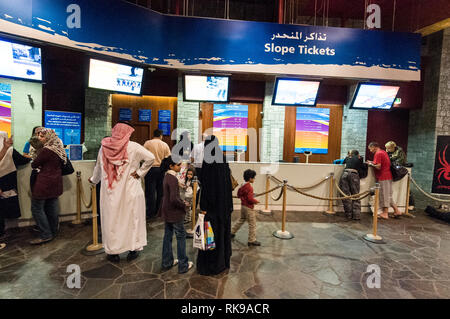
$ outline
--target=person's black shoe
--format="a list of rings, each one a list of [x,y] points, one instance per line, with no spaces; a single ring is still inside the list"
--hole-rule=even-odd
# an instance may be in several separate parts
[[[137,251],[130,251],[127,256],[127,261],[129,262],[139,257],[140,253]]]
[[[120,258],[119,255],[107,255],[107,260],[111,262],[117,263],[120,262]]]
[[[231,234],[231,238],[235,238],[235,234]]]
[[[261,243],[257,241],[253,241],[255,242],[248,242],[248,246],[261,246]]]

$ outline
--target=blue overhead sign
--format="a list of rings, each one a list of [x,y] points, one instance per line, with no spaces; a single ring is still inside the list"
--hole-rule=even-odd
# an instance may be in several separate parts
[[[139,109],[139,121],[142,122],[151,122],[151,109]]]
[[[129,108],[120,108],[119,111],[119,121],[131,121],[132,119],[132,110]]]
[[[0,30],[3,32],[75,48],[154,65],[182,69],[194,69],[222,71],[272,73],[375,79],[404,80],[420,80],[420,34],[330,27],[290,25],[260,22],[168,16],[119,0],[15,0],[0,2]]]
[[[171,111],[169,110],[159,110],[158,113],[158,122],[171,122]]]

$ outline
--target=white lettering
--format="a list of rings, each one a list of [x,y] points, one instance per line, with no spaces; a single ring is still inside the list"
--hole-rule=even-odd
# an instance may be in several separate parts
[[[67,279],[66,283],[68,288],[71,289],[75,288],[80,289],[81,287],[81,273],[80,266],[75,264],[72,264],[67,266],[66,272],[68,273],[72,273],[67,278]]]
[[[367,13],[370,13],[366,20],[367,27],[370,29],[375,28],[381,28],[381,9],[379,5],[377,4],[372,4],[367,7]]]
[[[66,11],[67,13],[71,13],[67,18],[66,23],[68,28],[72,29],[75,28],[81,28],[81,9],[79,5],[77,4],[71,4],[67,7]]]
[[[366,281],[367,287],[372,289],[373,288],[380,288],[381,286],[381,270],[379,266],[375,264],[372,264],[367,267],[366,273],[371,273],[373,274],[369,275]]]

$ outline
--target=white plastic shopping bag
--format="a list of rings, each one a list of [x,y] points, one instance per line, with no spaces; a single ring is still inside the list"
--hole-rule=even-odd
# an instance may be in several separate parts
[[[198,219],[196,224],[194,228],[193,241],[193,247],[202,250],[206,250],[205,238],[204,227],[204,214],[199,213],[201,214],[198,214]]]

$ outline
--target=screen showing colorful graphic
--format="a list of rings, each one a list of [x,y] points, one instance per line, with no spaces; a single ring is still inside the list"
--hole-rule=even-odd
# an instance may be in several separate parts
[[[118,64],[94,59],[90,59],[89,80],[89,87],[119,92],[134,94],[141,94],[141,89],[143,73],[143,69],[137,67]]]
[[[310,151],[314,154],[328,154],[328,139],[329,129],[330,109],[326,108],[315,108],[297,107],[296,114],[296,124],[295,147],[295,153],[302,153],[306,151]]]
[[[362,109],[377,109],[386,110],[391,109],[396,98],[400,86],[390,86],[375,84],[365,84],[361,83],[359,84],[352,102],[351,108]]]
[[[11,136],[11,117],[12,119],[11,110],[11,86],[10,84],[6,84],[0,83],[0,131],[8,132],[8,136]]]
[[[311,106],[315,106],[319,87],[320,83],[319,81],[306,81],[298,79],[291,78],[289,79],[277,78],[273,98],[273,105],[288,105]]]
[[[225,76],[216,76],[194,75],[185,75],[184,90],[185,88],[185,100],[192,101],[197,101],[224,102],[228,101],[229,77]]]
[[[214,104],[213,115],[213,134],[216,135],[219,140],[219,144],[223,151],[234,151],[238,150],[247,151],[247,139],[248,117],[248,105],[242,105]]]
[[[62,140],[64,145],[77,144],[81,144],[81,123],[82,117],[81,113],[64,112],[54,111],[45,111],[45,127],[53,129],[61,140]]]
[[[41,49],[36,47],[0,40],[0,75],[4,76],[38,81],[42,81],[41,54]]]

